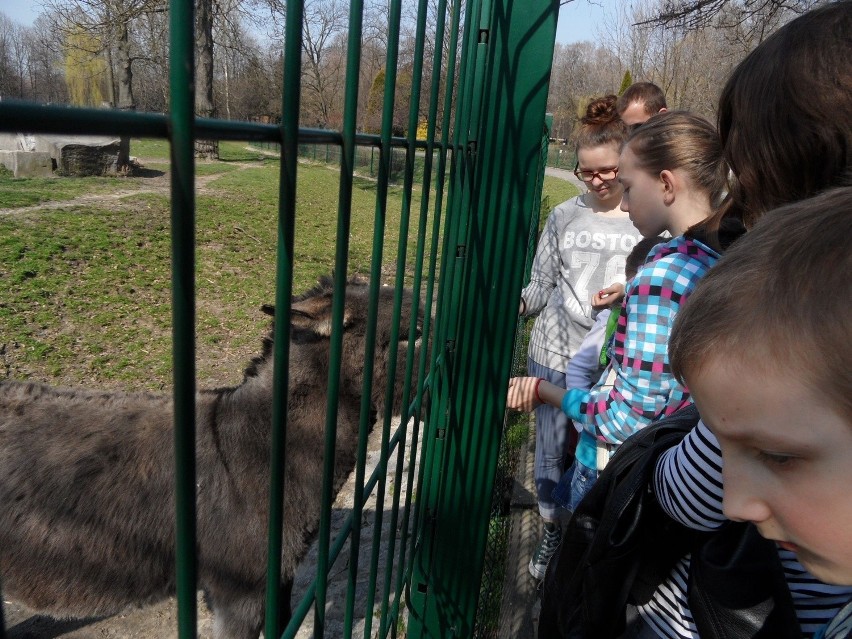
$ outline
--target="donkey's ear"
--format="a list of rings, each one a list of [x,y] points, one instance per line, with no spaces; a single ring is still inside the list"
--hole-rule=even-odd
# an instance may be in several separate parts
[[[297,340],[310,341],[322,338],[330,338],[332,331],[332,295],[319,295],[292,304],[291,323],[293,337]],[[343,325],[344,329],[351,325],[351,317],[347,308],[344,312]]]
[[[260,309],[263,313],[271,317],[275,317],[275,305],[263,304]]]

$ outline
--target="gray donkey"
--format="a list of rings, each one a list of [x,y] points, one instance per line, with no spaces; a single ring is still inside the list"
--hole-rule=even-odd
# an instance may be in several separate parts
[[[175,548],[174,478],[172,398],[168,396],[57,388],[35,383],[0,381],[0,573],[5,595],[38,610],[60,617],[109,616],[129,606],[153,603],[175,593]],[[197,437],[197,541],[199,586],[204,590],[213,615],[215,639],[256,639],[264,618],[273,356],[271,335],[265,339],[263,353],[252,361],[238,387],[198,392],[196,403]],[[331,324],[331,281],[326,278],[313,290],[293,301],[282,568],[284,617],[289,618],[289,594],[295,569],[319,523],[326,396]],[[347,287],[334,480],[336,493],[355,464],[362,387],[369,286],[353,280]],[[388,376],[394,289],[381,287],[376,340],[373,404],[379,414]],[[404,292],[396,386],[400,396],[411,316],[411,292]]]

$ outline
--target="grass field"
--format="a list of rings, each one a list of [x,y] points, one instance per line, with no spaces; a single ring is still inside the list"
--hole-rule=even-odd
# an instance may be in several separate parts
[[[168,181],[168,145],[163,141],[132,141],[131,152],[144,167],[134,177],[15,179],[7,172],[0,173],[0,282],[4,283],[0,306],[0,376],[62,383],[159,390],[171,385],[170,217]],[[274,301],[279,161],[238,143],[221,143],[221,161],[197,163],[196,249],[198,385],[239,384],[245,364],[257,353],[269,319],[259,312],[260,305]],[[333,269],[339,174],[326,166],[299,164],[294,289],[302,292]],[[358,178],[353,191],[349,273],[369,273],[375,211],[376,183]],[[390,187],[383,259],[383,277],[392,280],[396,267],[402,188]],[[548,202],[558,203],[576,193],[568,182],[547,177],[544,194]],[[410,205],[413,215],[406,263],[413,262],[420,193],[416,188]]]

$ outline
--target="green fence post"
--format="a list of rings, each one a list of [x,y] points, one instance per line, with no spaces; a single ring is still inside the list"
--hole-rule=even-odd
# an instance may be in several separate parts
[[[172,272],[174,387],[174,427],[176,470],[176,579],[179,638],[188,639],[197,635],[196,591],[197,583],[195,482],[195,283],[194,114],[194,5],[192,0],[172,0],[170,10],[171,53],[170,57],[171,165]]]
[[[559,2],[555,0],[530,0],[520,3],[509,0],[494,0],[483,14],[490,17],[487,28],[479,28],[478,43],[487,47],[482,83],[481,109],[474,116],[478,117],[474,174],[461,188],[469,192],[469,210],[458,213],[467,216],[467,230],[454,253],[462,257],[458,296],[457,325],[452,361],[448,363],[448,384],[437,390],[451,396],[435,398],[437,419],[443,419],[445,456],[428,472],[442,476],[443,485],[433,504],[428,504],[430,524],[418,553],[411,589],[421,594],[409,625],[409,637],[472,637],[473,633],[503,413],[511,363],[518,299],[523,278],[530,219],[539,206],[534,197],[542,160],[542,132]]]
[[[289,395],[289,358],[296,201],[299,131],[302,25],[304,1],[288,2],[286,19],[285,60],[283,75],[282,115],[280,126],[280,152],[279,205],[277,230],[276,283],[276,314],[274,341],[273,383],[278,392],[274,393],[272,411],[270,460],[286,460],[287,402]],[[282,624],[281,593],[280,589],[284,491],[286,490],[283,464],[271,463],[270,494],[267,549],[266,606],[264,625],[264,636],[270,638],[279,636]]]
[[[389,13],[389,27],[386,57],[386,71],[383,101],[382,121],[374,228],[373,248],[371,256],[370,289],[370,307],[375,308],[378,301],[378,288],[380,284],[384,237],[387,216],[388,200],[388,185],[391,175],[393,149],[391,145],[393,122],[393,109],[396,92],[397,66],[398,61],[402,5],[401,0],[391,0],[388,7]],[[381,530],[383,515],[382,507],[386,485],[386,473],[390,434],[390,423],[387,414],[382,422],[382,435],[378,465],[380,478],[376,488],[376,507],[374,515],[374,530]],[[372,611],[377,590],[377,563],[372,561],[367,590],[366,609]],[[368,613],[365,618],[365,636],[371,636],[373,619]],[[380,550],[380,539],[378,535],[373,540],[372,557],[376,558]],[[394,362],[396,352],[392,349],[390,362]]]
[[[396,281],[401,282],[405,280],[406,273],[408,236],[411,208],[411,201],[416,155],[416,141],[425,44],[425,34],[427,18],[427,0],[419,0],[415,36],[415,47],[407,131],[407,143],[404,160],[403,194],[397,257]],[[389,604],[394,566],[394,557],[401,491],[396,489],[393,495],[389,531],[389,537],[385,542],[387,546],[384,580],[379,621],[379,637],[386,637],[388,625],[396,619],[388,619]],[[404,413],[399,431],[402,444],[397,454],[394,486],[401,486],[405,457],[403,450],[407,435],[408,418]],[[410,380],[413,369],[413,362],[409,357],[406,370],[406,378]],[[387,389],[386,402],[391,404],[393,393],[393,381]],[[406,391],[402,396],[402,406],[408,406],[410,401],[410,392]],[[401,305],[400,289],[398,289],[394,304]],[[404,561],[395,568],[401,574]],[[424,200],[428,200],[428,193],[424,192],[420,195]],[[400,596],[401,588],[395,591],[395,599]],[[395,312],[400,313],[400,306],[395,306]],[[404,527],[401,532],[404,540],[406,531]],[[422,249],[418,241],[418,253]],[[425,223],[425,217],[421,217],[421,222]],[[418,230],[426,230],[422,225]],[[408,483],[409,493],[412,486]]]

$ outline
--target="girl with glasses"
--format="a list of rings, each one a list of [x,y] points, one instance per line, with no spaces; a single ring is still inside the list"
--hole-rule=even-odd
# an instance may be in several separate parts
[[[590,303],[592,293],[611,282],[624,279],[625,259],[640,238],[625,212],[619,209],[623,190],[617,179],[619,150],[628,132],[615,110],[616,96],[607,96],[591,101],[576,138],[578,162],[576,172],[589,191],[555,207],[548,217],[538,243],[529,283],[521,293],[520,310],[521,315],[538,315],[533,326],[528,353],[528,374],[537,378],[541,377],[564,389],[567,364],[594,323],[596,314]],[[541,405],[536,412],[535,480],[540,514],[544,521],[544,535],[529,564],[530,573],[539,580],[561,537],[558,506],[550,495],[569,463],[576,433],[559,407]]]

